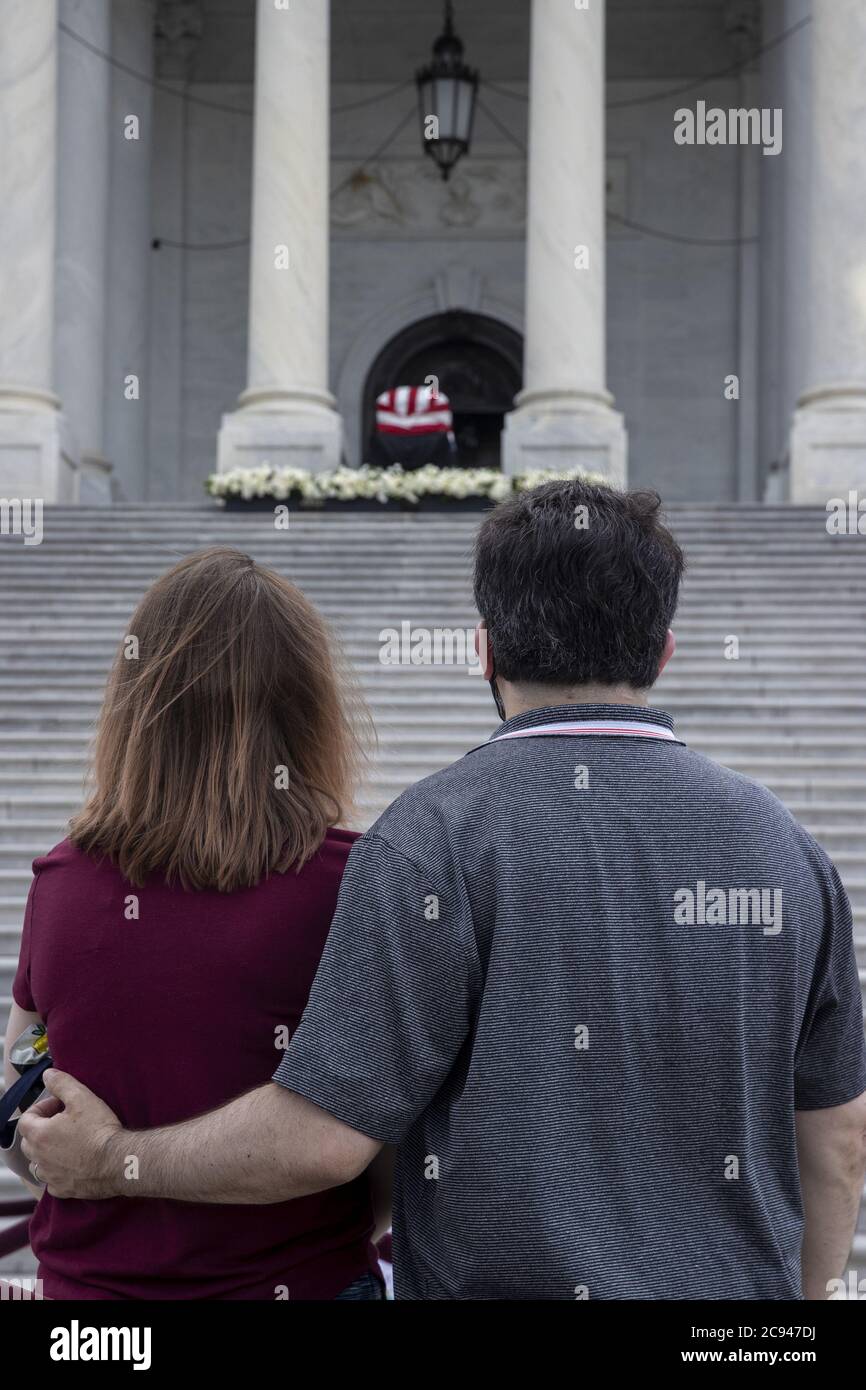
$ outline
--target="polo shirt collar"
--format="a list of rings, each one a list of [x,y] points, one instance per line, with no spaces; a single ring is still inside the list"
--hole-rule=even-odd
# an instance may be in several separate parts
[[[489,738],[488,743],[512,732],[559,722],[590,721],[597,723],[626,721],[633,724],[656,724],[674,731],[674,721],[667,712],[653,707],[618,704],[584,704],[576,703],[537,708],[514,716],[502,723]]]

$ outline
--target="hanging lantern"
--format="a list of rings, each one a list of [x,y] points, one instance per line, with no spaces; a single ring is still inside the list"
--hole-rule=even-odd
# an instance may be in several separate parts
[[[426,153],[436,161],[443,179],[447,180],[455,164],[469,149],[479,77],[477,71],[468,67],[463,61],[463,43],[454,31],[453,7],[449,0],[445,7],[444,30],[434,44],[432,62],[416,73],[423,144]]]

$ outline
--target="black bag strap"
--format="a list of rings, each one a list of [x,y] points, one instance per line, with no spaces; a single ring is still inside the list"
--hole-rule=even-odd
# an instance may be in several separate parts
[[[5,1149],[10,1146],[14,1137],[16,1122],[11,1117],[34,1090],[42,1089],[42,1075],[52,1064],[52,1058],[47,1054],[35,1064],[24,1071],[8,1090],[0,1096],[0,1148]]]

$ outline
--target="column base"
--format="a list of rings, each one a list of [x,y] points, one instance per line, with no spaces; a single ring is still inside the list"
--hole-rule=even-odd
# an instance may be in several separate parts
[[[790,501],[796,503],[818,502],[825,504],[830,497],[847,495],[850,490],[866,491],[866,389],[840,387],[806,393],[801,399],[793,419],[790,441]]]
[[[72,455],[68,429],[64,418],[58,410],[51,408],[17,408],[3,404],[0,408],[0,497],[40,499],[50,503],[69,503],[77,500],[76,467]]]
[[[76,501],[82,505],[95,506],[109,506],[113,503],[112,480],[113,465],[99,455],[83,454],[78,461],[76,483]]]
[[[314,408],[307,409],[267,410],[240,409],[223,417],[218,437],[217,458],[217,471],[221,473],[237,469],[260,467],[268,464],[274,468],[292,466],[318,472],[339,467],[342,461],[343,433],[341,416],[334,410]]]
[[[627,472],[627,435],[623,418],[618,412],[603,404],[596,409],[572,409],[552,408],[541,399],[537,404],[528,401],[506,415],[502,441],[503,470],[510,474],[540,469],[568,470],[577,468],[600,475],[614,487],[625,487]]]

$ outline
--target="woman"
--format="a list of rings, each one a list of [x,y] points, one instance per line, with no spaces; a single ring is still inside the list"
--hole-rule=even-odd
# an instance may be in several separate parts
[[[346,813],[360,753],[322,619],[295,586],[235,550],[214,549],[187,557],[156,582],[141,601],[109,677],[95,748],[93,792],[64,841],[35,863],[5,1050],[31,1022],[46,1022],[53,1061],[94,1088],[134,1129],[165,1125],[207,1110],[268,1080],[302,1014],[328,931],[353,834],[334,827]],[[382,1297],[372,1236],[371,1181],[366,1175],[343,1188],[276,1206],[215,1207],[156,1201],[63,1202],[43,1194],[30,1227],[46,1297],[83,1299],[294,1299]],[[128,1176],[135,1181],[135,1155],[129,1155]]]

